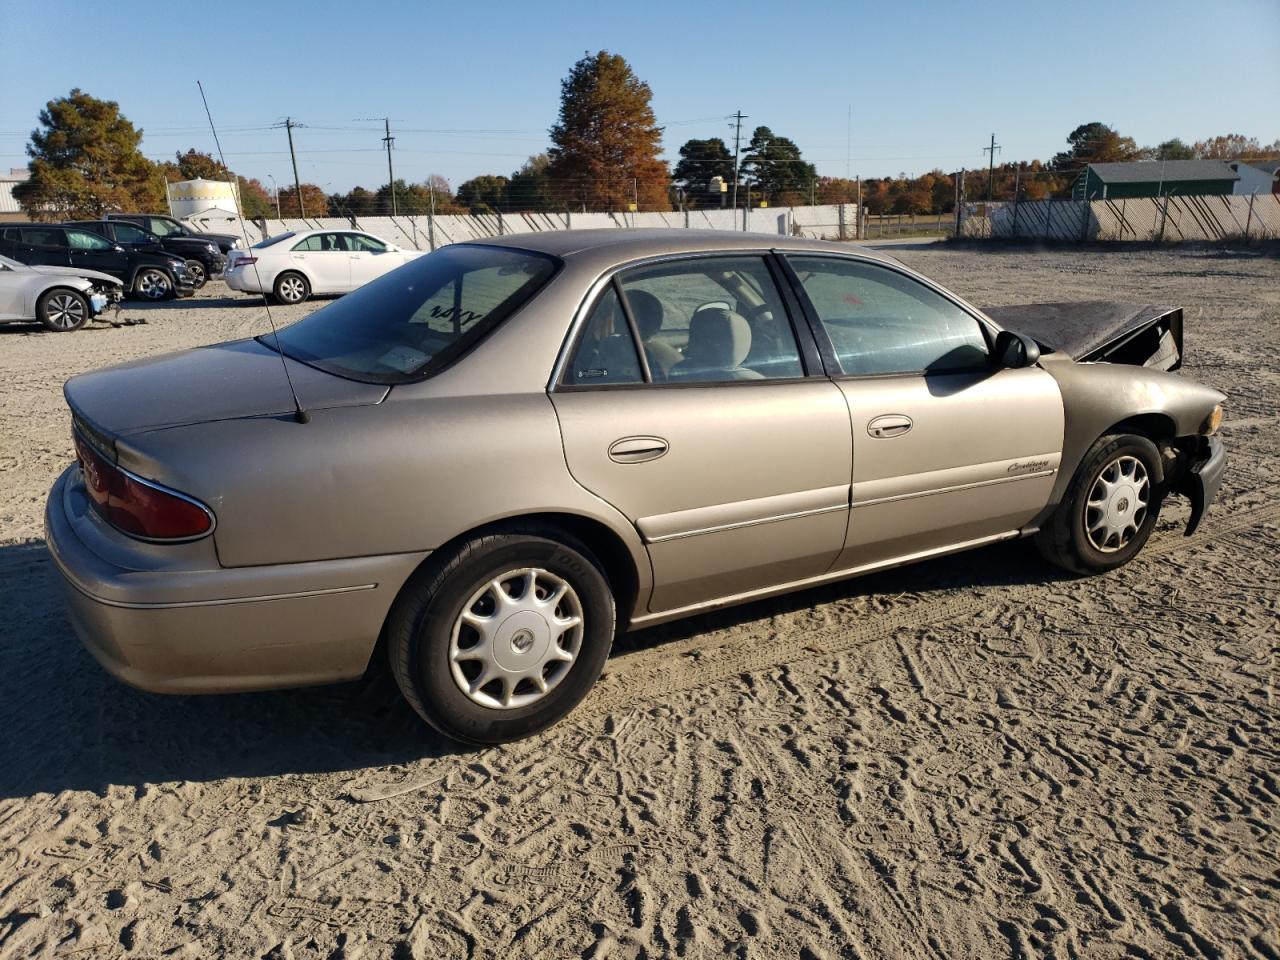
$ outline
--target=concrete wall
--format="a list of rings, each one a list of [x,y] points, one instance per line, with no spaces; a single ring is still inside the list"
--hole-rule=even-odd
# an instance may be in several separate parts
[[[407,248],[427,250],[446,244],[496,236],[566,229],[672,228],[746,231],[827,239],[853,239],[856,220],[854,204],[742,210],[707,210],[629,213],[533,213],[494,215],[463,215],[376,217],[342,218],[314,218],[256,221],[217,216],[197,216],[187,221],[195,230],[246,234],[251,244],[283,232],[316,229],[359,229]]]
[[[1280,239],[1280,194],[1262,193],[1250,196],[1182,196],[1085,201],[1073,200],[1047,200],[1016,203],[965,204],[959,234],[966,238],[1038,239],[1065,241],[1132,241],[1155,242]]]

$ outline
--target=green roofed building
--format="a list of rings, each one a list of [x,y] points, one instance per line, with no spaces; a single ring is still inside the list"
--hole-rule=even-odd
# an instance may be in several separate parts
[[[1240,177],[1224,160],[1169,160],[1165,161],[1139,161],[1090,164],[1073,186],[1073,196],[1078,199],[1096,200],[1153,197],[1169,195],[1230,195]]]

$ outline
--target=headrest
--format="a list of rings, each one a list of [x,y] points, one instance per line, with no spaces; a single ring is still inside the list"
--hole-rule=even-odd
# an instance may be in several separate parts
[[[692,363],[707,368],[731,369],[739,366],[746,358],[750,350],[752,337],[750,327],[746,319],[741,315],[723,308],[714,307],[697,311],[691,319],[688,345],[685,351],[686,358]]]
[[[626,298],[634,317],[641,338],[647,340],[653,337],[661,330],[664,317],[663,308],[658,298],[647,291],[635,290],[626,292]]]

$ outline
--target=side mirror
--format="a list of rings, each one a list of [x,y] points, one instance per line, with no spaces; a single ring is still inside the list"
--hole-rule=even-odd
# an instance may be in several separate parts
[[[125,252],[125,248],[121,244],[117,243],[113,244],[112,248],[114,252],[121,253]]]
[[[1030,366],[1037,362],[1040,357],[1039,345],[1030,337],[1007,330],[1003,330],[997,336],[995,344],[995,360],[1001,368],[1015,369]]]

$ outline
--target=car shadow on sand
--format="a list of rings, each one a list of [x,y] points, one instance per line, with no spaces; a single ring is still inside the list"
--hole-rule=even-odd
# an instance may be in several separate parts
[[[327,772],[349,772],[472,751],[431,731],[407,706],[379,655],[362,680],[327,687],[219,696],[162,696],[135,690],[111,679],[79,644],[67,619],[56,570],[42,542],[0,548],[0,725],[0,799],[71,790],[105,791],[109,786]],[[636,652],[722,628],[868,593],[928,593],[945,589],[1046,582],[1059,576],[1037,559],[1028,544],[1015,542],[736,607],[627,634],[615,643],[615,652]]]

